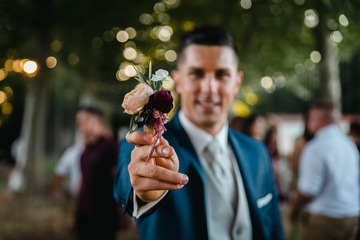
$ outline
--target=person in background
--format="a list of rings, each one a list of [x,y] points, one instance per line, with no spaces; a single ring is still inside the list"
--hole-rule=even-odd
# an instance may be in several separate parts
[[[266,124],[265,119],[261,116],[257,114],[254,113],[246,117],[240,117],[238,116],[233,118],[230,123],[230,126],[236,130],[237,130],[259,141],[262,141],[264,136]]]
[[[279,199],[280,202],[284,200],[285,196],[282,192],[280,179],[281,173],[279,167],[280,158],[280,154],[278,150],[277,139],[277,130],[275,126],[270,126],[267,130],[265,134],[264,141],[264,143],[267,148],[270,155],[270,157],[272,161],[275,180],[276,185],[277,187]]]
[[[352,139],[357,147],[360,153],[360,123],[351,123],[349,129],[349,133],[348,133],[349,135]]]
[[[180,109],[166,126],[167,130],[156,148],[148,164],[145,163],[153,139],[152,135],[142,131],[136,130],[126,135],[126,141],[121,142],[115,183],[114,194],[119,204],[123,206],[127,212],[136,218],[140,238],[144,240],[183,239],[191,240],[202,239],[243,239],[284,240],[276,187],[273,176],[271,161],[264,145],[245,135],[229,128],[228,115],[243,78],[243,73],[238,70],[238,51],[230,34],[224,28],[213,26],[197,28],[183,36],[179,45],[177,69],[172,72],[176,90],[180,95]]]
[[[302,220],[301,240],[330,239],[350,239],[354,239],[357,230],[360,207],[359,176],[359,154],[355,145],[348,136],[341,132],[336,124],[340,116],[339,112],[331,102],[322,101],[311,105],[309,111],[308,128],[311,133],[315,134],[313,139],[306,144],[300,158],[300,163],[299,176],[296,193],[290,207],[290,218],[293,222],[298,217],[301,210],[304,209],[305,213]]]
[[[76,118],[78,128],[84,141],[85,147],[80,159],[81,179],[78,196],[74,204],[73,210],[75,218],[74,224],[76,235],[78,239],[83,240],[99,239],[110,240],[116,240],[118,216],[118,209],[112,193],[113,185],[113,179],[118,151],[117,141],[110,135],[104,124],[104,114],[100,109],[90,106],[79,107]]]
[[[351,138],[354,142],[357,147],[357,148],[360,154],[360,123],[357,123],[353,122],[352,124],[351,122],[349,129],[349,133],[348,133]],[[355,239],[358,240],[360,240],[360,220],[359,222],[357,235]],[[360,162],[360,159],[359,160]]]
[[[67,191],[70,197],[75,197],[79,190],[80,181],[81,177],[80,164],[80,158],[82,153],[84,149],[84,143],[80,135],[77,130],[75,137],[75,142],[69,147],[68,147],[60,157],[59,161],[56,166],[54,172],[51,195],[53,201],[57,203],[61,201],[62,197],[63,184],[67,177],[69,182],[69,187]]]
[[[308,128],[308,113],[307,113],[305,114],[304,115],[304,127],[303,134],[297,137],[295,140],[292,153],[290,159],[290,164],[293,176],[293,184],[295,184],[296,185],[298,173],[299,161],[301,153],[306,143],[312,139],[314,134],[310,132]]]

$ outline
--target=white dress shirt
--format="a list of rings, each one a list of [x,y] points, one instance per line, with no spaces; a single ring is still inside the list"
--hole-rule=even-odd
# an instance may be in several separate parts
[[[186,118],[182,111],[179,111],[179,118],[180,122],[189,136],[192,143],[199,158],[205,174],[206,196],[206,207],[208,219],[208,227],[209,239],[223,239],[221,240],[232,239],[247,240],[252,239],[252,231],[251,222],[247,200],[240,171],[233,152],[230,147],[228,141],[228,123],[214,137],[196,126]],[[227,169],[228,174],[227,184],[220,185],[211,170],[209,164],[204,155],[204,151],[207,146],[214,138],[218,143],[222,150],[223,157],[220,163],[222,167]]]
[[[347,217],[358,216],[360,208],[359,205],[359,154],[356,147],[349,137],[342,133],[336,125],[332,124],[321,129],[316,133],[315,138],[306,145],[300,159],[300,171],[298,185],[299,190],[304,194],[314,197],[312,201],[305,207],[307,211],[314,214],[332,217]]]

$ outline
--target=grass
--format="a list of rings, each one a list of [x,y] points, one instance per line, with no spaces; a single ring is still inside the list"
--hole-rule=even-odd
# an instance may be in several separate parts
[[[60,203],[55,203],[51,201],[49,193],[33,195],[24,193],[13,196],[9,195],[6,188],[7,184],[7,180],[10,170],[7,166],[0,166],[0,240],[22,240],[26,239],[39,240],[46,240],[50,239],[55,240],[70,240],[75,239],[73,234],[68,232],[66,226],[70,204],[69,199],[66,199]],[[118,239],[131,240],[138,240],[139,238],[137,234],[135,225],[131,222],[125,228],[119,229],[118,235]]]

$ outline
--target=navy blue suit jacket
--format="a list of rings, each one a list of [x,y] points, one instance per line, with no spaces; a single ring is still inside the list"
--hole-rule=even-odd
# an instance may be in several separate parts
[[[205,198],[205,176],[198,157],[188,136],[181,125],[177,114],[166,126],[167,130],[164,134],[164,138],[167,139],[178,155],[180,166],[179,172],[187,174],[189,178],[189,183],[179,190],[169,191],[165,198],[150,211],[136,220],[141,240],[166,239],[193,240],[208,239],[207,222]],[[275,184],[273,177],[271,161],[264,145],[236,131],[229,129],[229,141],[236,157],[243,180],[248,203],[253,230],[253,239],[266,240],[279,240],[284,239]],[[121,144],[115,181],[114,197],[124,208],[131,215],[133,208],[133,190],[131,186],[127,167],[130,161],[130,156],[133,146],[124,140]],[[259,199],[272,195],[271,199],[259,207]]]

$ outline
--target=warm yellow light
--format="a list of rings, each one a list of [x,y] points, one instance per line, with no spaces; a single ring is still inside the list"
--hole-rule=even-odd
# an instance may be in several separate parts
[[[7,97],[8,96],[4,93],[6,92],[0,91],[0,106],[2,104],[6,101]]]
[[[123,30],[119,31],[116,35],[117,42],[118,41],[122,43],[126,42],[129,38],[129,35],[126,31]]]
[[[170,62],[172,62],[176,61],[177,57],[177,53],[173,50],[167,50],[165,53],[165,59]]]
[[[135,68],[131,65],[127,65],[124,69],[124,74],[128,77],[133,77],[137,74]]]
[[[137,54],[136,50],[135,49],[131,47],[127,47],[123,52],[124,57],[129,60],[134,60],[136,58]]]
[[[256,94],[252,93],[247,93],[245,99],[247,104],[252,105],[253,105],[257,104],[258,100],[258,98]]]
[[[272,81],[271,77],[266,76],[262,78],[260,82],[262,87],[267,90],[271,88],[273,85],[273,79]]]
[[[125,75],[124,71],[123,69],[119,69],[116,74],[116,77],[118,81],[125,81],[129,79],[129,77]]]
[[[1,105],[2,109],[2,113],[5,115],[10,115],[12,113],[13,109],[13,108],[12,104],[11,104],[7,102]]]
[[[47,67],[51,69],[52,68],[54,68],[57,64],[57,59],[55,57],[51,56],[49,56],[48,58],[47,56],[46,63]]]
[[[140,23],[141,23],[145,25],[149,25],[153,22],[153,18],[152,15],[145,13],[144,13],[140,15],[139,19]]]
[[[11,87],[7,86],[3,88],[3,90],[8,97],[9,98],[11,98],[13,95],[13,91]]]
[[[129,39],[132,39],[136,37],[137,33],[135,29],[131,27],[126,28],[125,30],[128,34]]]
[[[162,41],[164,42],[169,41],[173,33],[173,29],[169,26],[163,26],[165,27],[161,27],[159,31],[157,33],[158,38]]]
[[[9,72],[13,71],[13,64],[14,60],[10,59],[9,59],[5,61],[5,65],[4,66],[6,71]]]
[[[50,49],[54,52],[59,52],[62,48],[63,44],[62,42],[58,40],[54,40],[50,45]]]
[[[250,110],[248,106],[243,102],[239,100],[235,100],[233,104],[232,109],[233,113],[235,116],[246,117],[250,114]]]
[[[186,31],[190,31],[195,27],[195,23],[191,21],[186,21],[183,25],[183,29]]]
[[[23,67],[24,72],[29,73],[27,74],[32,74],[36,72],[38,68],[37,63],[34,61],[28,60],[30,61],[26,61]]]
[[[16,72],[21,72],[22,70],[21,65],[21,61],[19,60],[15,60],[12,65],[13,70]]]
[[[67,59],[69,64],[72,65],[76,65],[79,61],[79,57],[78,55],[74,53],[71,53],[69,54]]]
[[[7,71],[6,70],[2,68],[1,70],[0,68],[0,81],[4,80],[7,76]]]

